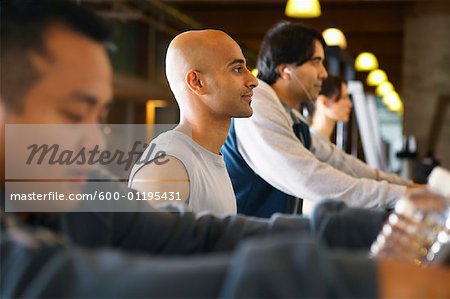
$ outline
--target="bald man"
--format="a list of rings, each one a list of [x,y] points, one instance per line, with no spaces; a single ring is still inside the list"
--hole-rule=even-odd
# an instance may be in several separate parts
[[[233,213],[237,211],[234,191],[221,154],[220,149],[226,139],[232,117],[250,117],[252,113],[251,103],[253,92],[258,83],[256,79],[246,67],[246,61],[238,44],[224,32],[216,30],[187,31],[175,37],[169,45],[166,57],[166,75],[171,89],[180,108],[180,123],[175,129],[162,134],[152,141],[143,157],[151,156],[145,162],[134,165],[129,178],[129,186],[152,196],[158,194],[159,200],[152,200],[151,203],[163,203],[169,200],[184,202],[195,212],[208,211],[217,215]],[[163,156],[153,155],[163,152]]]

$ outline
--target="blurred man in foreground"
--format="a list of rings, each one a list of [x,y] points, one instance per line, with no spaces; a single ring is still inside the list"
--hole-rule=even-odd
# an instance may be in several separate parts
[[[98,213],[32,214],[10,215],[1,211],[0,257],[1,261],[0,290],[2,298],[31,297],[127,297],[262,297],[266,296],[287,297],[446,297],[450,296],[450,270],[438,268],[422,268],[386,261],[374,261],[353,252],[329,252],[313,236],[299,233],[309,230],[303,218],[285,219],[275,217],[269,222],[241,217],[216,218],[207,215],[196,219],[194,214],[156,213],[148,204],[142,204],[141,209],[150,213]],[[2,106],[6,103],[6,119],[8,123],[22,122],[30,124],[79,122],[84,123],[95,123],[101,118],[111,93],[110,70],[107,66],[106,52],[102,50],[100,41],[85,32],[90,28],[100,28],[101,23],[96,17],[66,1],[14,1],[2,2],[2,25],[2,71],[10,75],[8,87],[16,88],[17,94],[1,87]],[[74,68],[66,69],[65,50],[80,53],[88,61],[79,72]],[[22,64],[30,63],[27,68],[18,68],[13,61],[19,50],[24,54]],[[23,34],[31,29],[27,26],[35,27],[34,42],[26,43]],[[99,86],[83,78],[86,73],[98,75]],[[288,236],[263,237],[278,230],[292,233]],[[43,104],[46,108],[34,114],[31,108],[38,109]],[[97,63],[102,64],[99,70],[89,69]],[[258,235],[263,238],[245,241],[249,237]],[[32,76],[27,87],[19,86]],[[71,48],[64,48],[63,44],[70,44]],[[5,68],[8,64],[17,68]],[[202,256],[198,253],[214,253]]]

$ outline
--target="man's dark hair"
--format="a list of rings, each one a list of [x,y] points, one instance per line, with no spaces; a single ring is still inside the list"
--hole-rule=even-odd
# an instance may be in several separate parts
[[[293,64],[297,66],[301,65],[311,59],[314,53],[315,48],[314,41],[316,40],[320,42],[325,49],[326,44],[321,34],[315,30],[307,27],[299,23],[294,23],[286,21],[281,21],[268,30],[263,39],[260,49],[257,61],[258,74],[258,78],[270,85],[274,84],[279,76],[276,67],[283,63]]]
[[[95,41],[102,43],[108,42],[113,28],[98,16],[87,9],[67,0],[8,0],[1,2],[1,72],[0,76],[1,90],[1,96],[7,107],[19,112],[23,106],[23,97],[29,89],[39,78],[39,74],[33,67],[28,55],[31,50],[44,55],[48,55],[44,42],[44,37],[47,29],[54,25],[62,25]]]
[[[339,77],[333,76],[328,76],[322,83],[322,87],[320,92],[318,94],[323,95],[335,102],[337,102],[341,97],[342,84],[346,84],[346,81]]]

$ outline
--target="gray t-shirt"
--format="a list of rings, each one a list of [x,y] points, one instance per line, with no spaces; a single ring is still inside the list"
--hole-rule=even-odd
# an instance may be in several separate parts
[[[237,210],[235,197],[232,185],[222,156],[213,153],[204,148],[189,137],[183,133],[173,130],[160,134],[156,139],[154,139],[143,154],[143,157],[147,157],[150,149],[152,153],[146,162],[151,162],[159,151],[163,151],[166,155],[173,156],[183,163],[187,173],[189,181],[189,197],[186,203],[191,210],[195,212],[199,212],[208,211],[213,214],[217,215],[230,214],[236,214]],[[146,165],[146,163],[142,163],[134,165],[130,174],[129,185],[130,187],[134,175]]]

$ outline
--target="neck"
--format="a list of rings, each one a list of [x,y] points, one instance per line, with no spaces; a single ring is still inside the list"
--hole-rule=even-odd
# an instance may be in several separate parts
[[[197,143],[214,154],[220,154],[220,150],[225,142],[230,127],[231,119],[229,118],[221,120],[216,119],[212,116],[208,117],[207,113],[202,115],[195,115],[195,117],[187,117],[182,115],[179,126],[177,126],[176,130],[184,133],[192,138]]]
[[[324,114],[319,112],[317,109],[313,116],[311,128],[318,132],[321,135],[325,138],[329,140],[335,128],[336,122],[336,121],[328,117]]]
[[[297,109],[298,111],[301,102],[302,102],[300,98],[292,95],[294,94],[289,91],[288,87],[283,85],[283,81],[279,80],[276,82],[271,86],[281,101],[286,105],[291,108]]]

